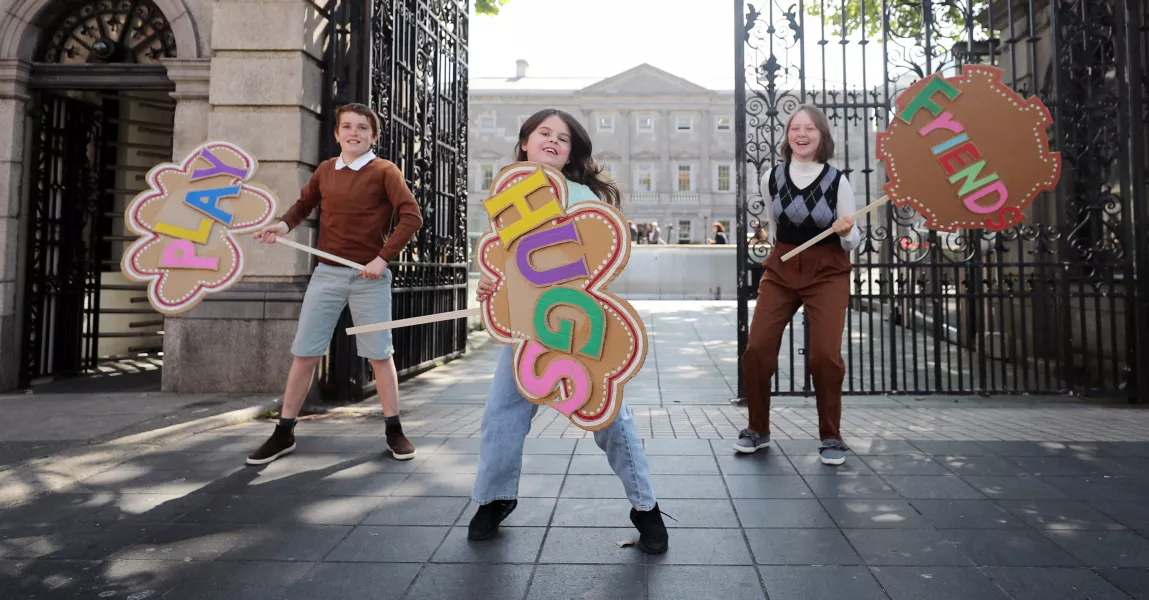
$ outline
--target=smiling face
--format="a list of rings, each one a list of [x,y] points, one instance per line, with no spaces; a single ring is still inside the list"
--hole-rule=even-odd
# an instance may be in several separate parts
[[[377,140],[378,135],[374,133],[368,118],[358,113],[349,111],[340,115],[335,134],[342,151],[345,160],[353,160],[369,151]]]
[[[810,114],[804,110],[800,110],[792,117],[787,134],[787,138],[794,159],[803,162],[809,162],[814,161],[819,149],[822,135]]]
[[[557,115],[551,115],[541,122],[521,145],[528,161],[542,163],[560,170],[566,165],[569,159],[571,150],[571,135],[568,125]]]

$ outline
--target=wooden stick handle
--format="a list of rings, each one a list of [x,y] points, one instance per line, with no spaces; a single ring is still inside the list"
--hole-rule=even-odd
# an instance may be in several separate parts
[[[367,268],[363,265],[359,264],[311,247],[288,240],[280,236],[276,236],[275,241],[301,251],[307,252],[333,261],[349,267],[362,271]]]
[[[800,246],[783,255],[781,259],[783,262],[787,261],[803,251],[814,245],[823,239],[834,233],[832,228],[830,228],[804,243]],[[889,196],[883,196],[855,213],[852,217],[856,220],[889,201]]]
[[[352,327],[345,330],[348,335],[353,335],[410,326],[475,316],[481,315],[481,308],[467,309],[421,316],[361,326]]]

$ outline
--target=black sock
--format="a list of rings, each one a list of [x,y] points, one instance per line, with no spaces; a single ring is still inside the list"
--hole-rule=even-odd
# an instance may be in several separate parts
[[[398,414],[394,416],[385,417],[385,425],[400,425],[400,417]]]
[[[279,426],[288,428],[289,429],[293,429],[296,424],[296,419],[292,418],[290,419],[282,417],[279,420]]]

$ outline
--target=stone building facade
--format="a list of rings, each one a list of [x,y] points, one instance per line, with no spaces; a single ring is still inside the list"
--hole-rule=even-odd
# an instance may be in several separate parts
[[[315,3],[297,0],[256,3],[234,0],[0,0],[0,392],[50,379],[59,372],[82,370],[93,355],[123,357],[116,369],[136,370],[163,356],[163,390],[184,392],[281,390],[289,363],[288,351],[312,258],[281,246],[261,246],[242,236],[247,262],[244,280],[230,291],[213,296],[177,319],[151,312],[141,287],[122,280],[118,264],[125,242],[122,208],[144,186],[143,174],[156,163],[180,158],[204,140],[219,139],[239,144],[260,162],[255,180],[276,192],[283,210],[294,200],[321,159],[321,104],[324,19]],[[98,228],[105,243],[83,256],[76,249]],[[303,243],[313,244],[314,229],[302,226],[289,237]]]

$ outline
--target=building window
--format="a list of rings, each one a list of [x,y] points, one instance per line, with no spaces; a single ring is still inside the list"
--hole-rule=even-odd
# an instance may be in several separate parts
[[[606,180],[610,181],[614,181],[613,168],[613,163],[609,162],[601,162],[600,165],[602,169],[601,173],[601,177]]]
[[[716,118],[716,131],[730,131],[732,128],[732,121],[731,117],[725,116],[720,116]]]
[[[636,168],[636,191],[643,192],[649,192],[653,190],[653,166],[650,164],[639,164]]]
[[[693,118],[689,116],[678,116],[676,119],[676,127],[677,131],[687,132],[692,131],[693,125]]]
[[[614,128],[614,116],[600,116],[597,120],[597,130],[601,132],[613,132]]]
[[[637,130],[640,132],[648,132],[653,131],[653,118],[649,116],[641,116],[637,118]]]
[[[686,242],[692,240],[691,229],[692,222],[688,220],[678,220],[678,242]]]
[[[716,181],[716,190],[719,192],[727,192],[731,191],[731,165],[727,164],[721,164],[717,166]]]
[[[480,116],[478,119],[478,123],[480,131],[490,132],[495,130],[496,126],[496,120],[495,116]]]
[[[494,165],[490,163],[481,164],[481,171],[479,191],[488,191],[493,183],[494,169]]]
[[[682,192],[688,192],[692,190],[692,165],[678,165],[678,170],[677,191]]]

